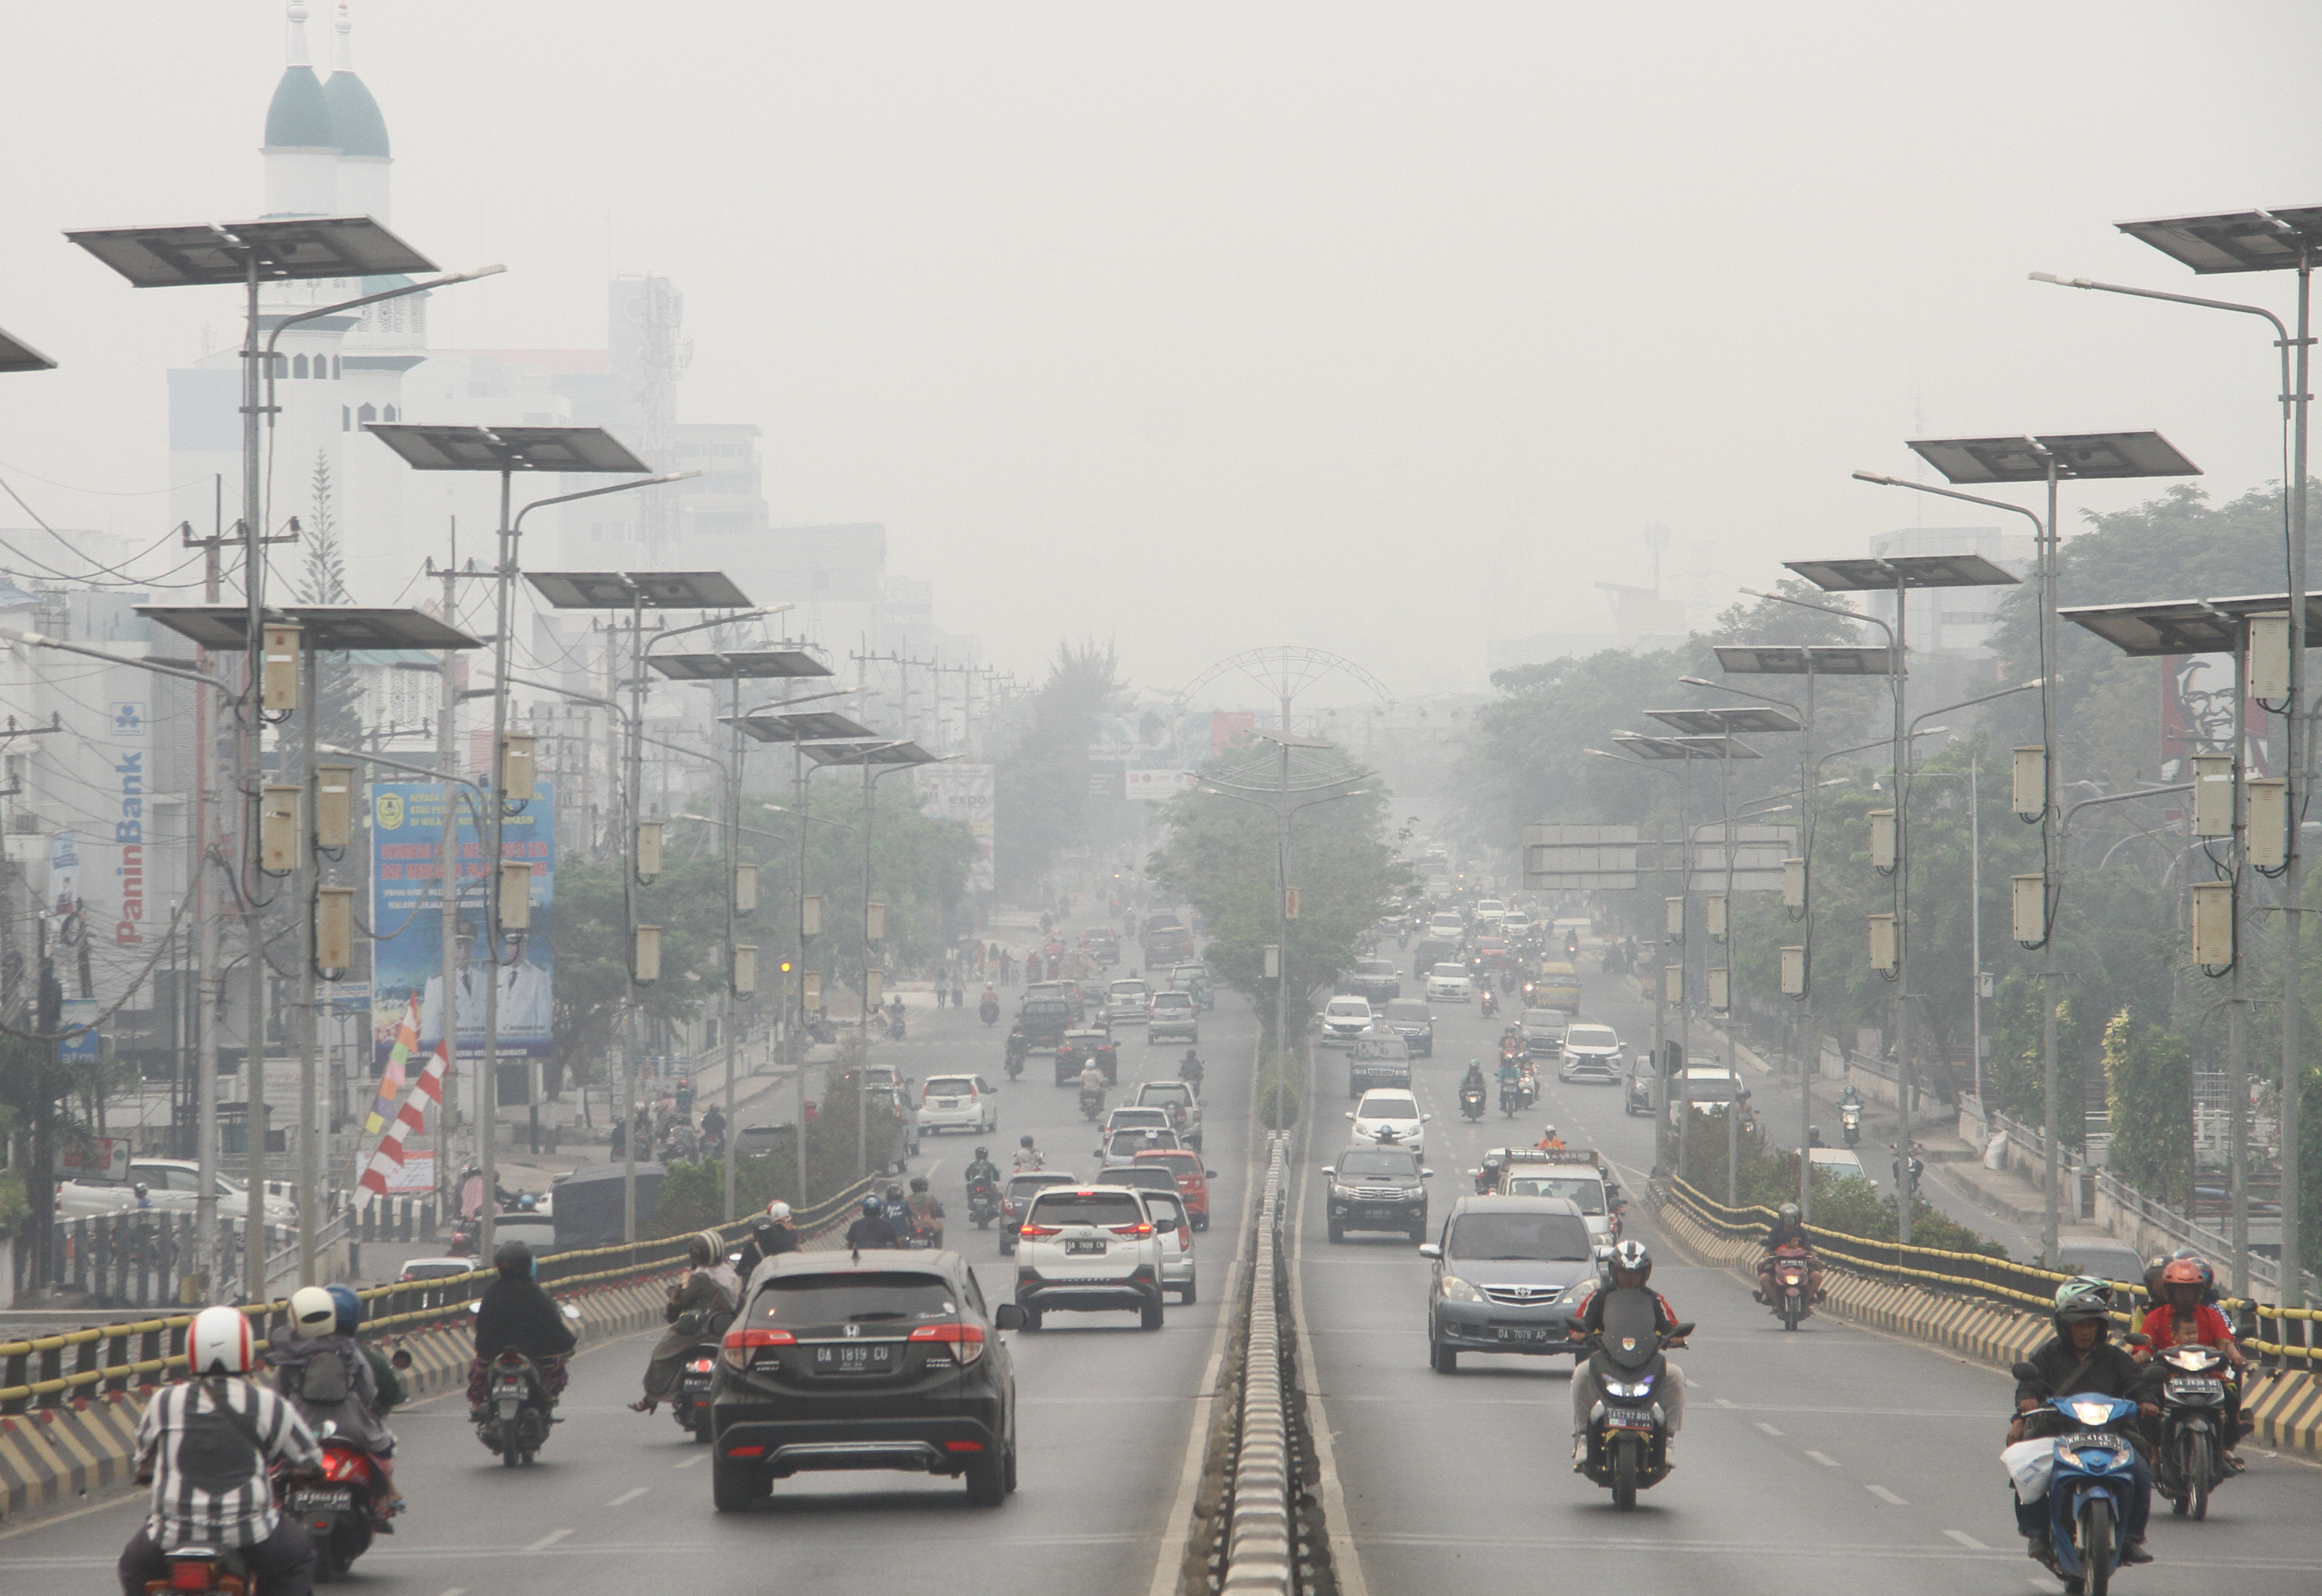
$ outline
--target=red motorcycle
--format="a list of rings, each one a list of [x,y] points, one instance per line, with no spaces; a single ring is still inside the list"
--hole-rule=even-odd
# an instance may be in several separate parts
[[[305,1526],[316,1549],[316,1578],[328,1581],[348,1572],[355,1559],[370,1548],[375,1530],[393,1531],[383,1506],[392,1491],[388,1478],[371,1455],[336,1435],[333,1426],[325,1424],[321,1438],[322,1462],[319,1475],[295,1475],[279,1468],[273,1473],[272,1489],[279,1509]]]
[[[1768,1275],[1770,1290],[1763,1294],[1772,1311],[1782,1319],[1785,1330],[1795,1331],[1803,1319],[1811,1316],[1816,1261],[1813,1253],[1802,1247],[1787,1245],[1775,1250]]]

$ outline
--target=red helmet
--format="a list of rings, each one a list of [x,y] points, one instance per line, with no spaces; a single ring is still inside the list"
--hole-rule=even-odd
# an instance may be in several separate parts
[[[2168,1263],[2162,1272],[2161,1282],[2164,1290],[2169,1287],[2178,1285],[2189,1285],[2199,1289],[2205,1288],[2208,1282],[2205,1270],[2197,1259],[2176,1259]]]

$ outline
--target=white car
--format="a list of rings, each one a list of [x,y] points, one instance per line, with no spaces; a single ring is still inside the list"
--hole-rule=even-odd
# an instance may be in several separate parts
[[[1356,1038],[1370,1028],[1375,1017],[1368,999],[1358,996],[1343,995],[1331,998],[1325,1005],[1319,1022],[1321,1040],[1326,1044],[1351,1045]]]
[[[1027,1330],[1038,1330],[1047,1311],[1137,1311],[1143,1329],[1161,1329],[1165,1321],[1161,1241],[1138,1190],[1094,1183],[1084,1187],[1053,1187],[1036,1194],[1019,1229],[1014,1301],[1027,1313]]]
[[[1432,1117],[1419,1110],[1414,1095],[1406,1090],[1377,1089],[1365,1092],[1347,1117],[1352,1123],[1351,1144],[1358,1145],[1398,1145],[1417,1153],[1423,1152],[1423,1124]]]
[[[1457,963],[1442,962],[1432,966],[1428,976],[1426,996],[1430,1001],[1467,1002],[1473,999],[1472,980],[1467,967]]]
[[[1136,1188],[1161,1245],[1161,1278],[1165,1290],[1177,1291],[1180,1306],[1193,1304],[1198,1298],[1193,1234],[1180,1195],[1141,1186]]]
[[[998,1112],[994,1088],[983,1078],[973,1074],[931,1075],[925,1082],[915,1118],[921,1134],[956,1130],[989,1135],[998,1128]]]
[[[1484,898],[1477,901],[1474,907],[1474,916],[1478,922],[1496,926],[1507,914],[1506,907],[1501,900],[1495,898]]]
[[[1102,1017],[1110,1024],[1143,1024],[1148,1019],[1152,996],[1151,988],[1143,980],[1123,980],[1110,983],[1102,1008]]]
[[[155,1211],[191,1214],[197,1211],[199,1190],[199,1165],[192,1160],[138,1158],[131,1162],[131,1182],[145,1187],[148,1206]],[[219,1211],[234,1223],[240,1223],[249,1212],[247,1187],[221,1173],[213,1176]],[[132,1188],[109,1183],[67,1181],[65,1186],[80,1188],[81,1196],[76,1205],[92,1200],[88,1194],[96,1192],[96,1201],[113,1201],[116,1193],[127,1198],[127,1206],[137,1205]],[[262,1201],[266,1225],[279,1227],[296,1226],[297,1219],[297,1204],[289,1199],[270,1194]],[[80,1211],[108,1211],[99,1207]]]
[[[1465,922],[1456,912],[1440,911],[1431,916],[1422,940],[1445,942],[1456,947],[1465,941],[1467,929]]]
[[[1533,924],[1529,915],[1521,910],[1512,910],[1502,917],[1498,925],[1499,932],[1513,943],[1520,940],[1531,931]]]
[[[1617,1084],[1623,1072],[1624,1048],[1612,1026],[1595,1024],[1573,1024],[1565,1030],[1559,1076],[1562,1081],[1580,1083]]]
[[[1808,1150],[1809,1163],[1815,1171],[1825,1172],[1833,1178],[1851,1178],[1868,1181],[1869,1176],[1859,1155],[1853,1150],[1845,1148],[1814,1147]]]

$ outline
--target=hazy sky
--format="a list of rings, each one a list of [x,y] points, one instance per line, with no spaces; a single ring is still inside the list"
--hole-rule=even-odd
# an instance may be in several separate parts
[[[1241,647],[1303,642],[1353,655],[1403,695],[1482,686],[1486,635],[1603,626],[1595,582],[1645,579],[1644,526],[1671,526],[1670,592],[1706,570],[1718,603],[1786,558],[1861,552],[1866,535],[1920,518],[1913,497],[1850,482],[1857,466],[1911,474],[1904,436],[2159,427],[2204,467],[2221,498],[2281,475],[2272,352],[2257,323],[2027,284],[2034,268],[2199,292],[2189,274],[2110,228],[2118,218],[2320,200],[2322,5],[2284,4],[1403,5],[626,4],[358,0],[355,56],[395,141],[396,230],[449,267],[505,260],[508,276],[434,298],[439,346],[601,346],[608,270],[664,273],[682,290],[694,355],[680,415],[763,425],[774,522],[883,521],[893,570],[935,581],[937,620],[1023,671],[1065,634],[1114,634],[1136,679],[1165,689]],[[238,333],[233,292],[134,292],[58,236],[67,227],[240,218],[259,210],[262,113],[283,61],[280,0],[0,0],[9,87],[0,105],[10,178],[0,214],[0,323],[66,363],[56,374],[0,378],[0,465],[50,520],[156,536],[163,502],[67,492],[164,486],[164,369]],[[2288,308],[2286,276],[2205,284]],[[2073,504],[2107,508],[2144,496],[2120,486],[2074,491]],[[327,0],[309,28],[327,67]]]

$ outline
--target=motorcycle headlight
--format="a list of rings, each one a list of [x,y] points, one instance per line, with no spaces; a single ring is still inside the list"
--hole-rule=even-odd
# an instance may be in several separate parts
[[[1477,1302],[1483,1300],[1480,1291],[1472,1284],[1455,1275],[1447,1274],[1442,1278],[1441,1286],[1442,1295],[1449,1300],[1466,1302]]]
[[[1631,1399],[1641,1399],[1650,1395],[1654,1382],[1650,1375],[1632,1382],[1623,1382],[1608,1380],[1601,1382],[1606,1393],[1610,1396]]]

